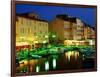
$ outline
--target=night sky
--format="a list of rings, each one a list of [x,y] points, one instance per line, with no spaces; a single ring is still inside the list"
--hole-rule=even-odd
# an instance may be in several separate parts
[[[17,4],[16,7],[16,13],[19,14],[31,12],[33,12],[39,15],[41,19],[43,19],[49,21],[53,20],[57,14],[65,14],[71,16],[80,18],[81,20],[92,27],[94,27],[95,23],[95,18],[96,16],[95,15],[96,11],[95,13],[96,9],[94,8],[83,8],[73,7],[75,8],[71,7],[57,6],[53,6],[39,5],[24,4]]]

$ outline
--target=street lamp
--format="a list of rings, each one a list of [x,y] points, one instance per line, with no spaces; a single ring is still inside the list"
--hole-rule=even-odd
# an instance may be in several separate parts
[[[38,36],[35,37],[38,38]]]
[[[57,35],[52,35],[53,38],[57,37],[55,36]]]
[[[43,43],[44,45],[46,42],[46,40],[44,40]]]
[[[52,36],[52,40],[55,45],[56,42],[56,35],[53,34]]]
[[[49,36],[47,35],[45,35],[45,41],[47,44]]]
[[[34,41],[34,43],[40,43],[38,41]]]
[[[45,34],[45,38],[48,38],[50,36],[46,35]]]

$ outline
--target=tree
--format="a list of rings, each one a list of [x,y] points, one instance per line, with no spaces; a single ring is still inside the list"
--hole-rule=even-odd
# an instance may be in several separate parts
[[[51,44],[56,44],[57,42],[57,37],[56,32],[49,32],[49,40]]]

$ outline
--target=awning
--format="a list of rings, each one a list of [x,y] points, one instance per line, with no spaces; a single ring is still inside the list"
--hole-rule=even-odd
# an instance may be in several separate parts
[[[29,43],[25,42],[18,42],[17,41],[16,46],[20,46],[29,45]]]

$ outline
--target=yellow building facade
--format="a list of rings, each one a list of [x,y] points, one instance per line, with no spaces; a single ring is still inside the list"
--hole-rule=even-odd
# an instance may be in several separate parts
[[[17,16],[16,27],[16,43],[28,42],[26,43],[30,44],[39,43],[43,43],[44,41],[48,42],[49,41],[48,38],[44,38],[48,33],[48,22],[47,21],[35,18],[22,16]]]
[[[65,15],[60,15],[57,17],[51,22],[49,28],[50,26],[50,31],[55,32],[56,32],[57,35],[59,40],[63,40],[61,41],[68,40],[82,40],[84,37],[84,25],[80,19],[73,17],[69,17]]]

